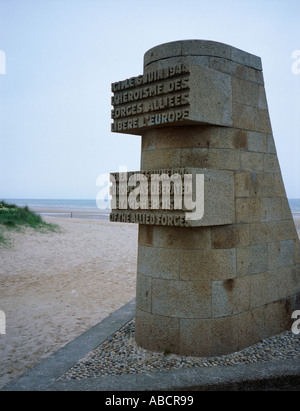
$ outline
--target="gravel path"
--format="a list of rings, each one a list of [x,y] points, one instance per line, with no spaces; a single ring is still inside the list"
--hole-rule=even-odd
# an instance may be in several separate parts
[[[62,380],[79,379],[108,375],[116,375],[138,373],[145,373],[166,370],[196,367],[229,366],[253,363],[262,361],[279,360],[300,357],[300,336],[294,335],[291,331],[287,331],[275,336],[264,340],[252,346],[237,352],[227,355],[211,357],[188,357],[164,353],[154,353],[138,346],[135,342],[134,338],[135,322],[132,320],[83,358],[62,376],[58,379]]]

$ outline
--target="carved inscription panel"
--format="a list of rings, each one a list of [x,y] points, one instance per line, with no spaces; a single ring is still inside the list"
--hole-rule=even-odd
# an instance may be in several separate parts
[[[175,66],[155,71],[151,71],[139,76],[118,82],[112,84],[112,91],[114,94],[111,101],[113,108],[111,115],[113,122],[111,128],[113,132],[130,133],[137,133],[138,130],[149,127],[158,127],[172,124],[174,125],[189,118],[189,107],[190,103],[189,98],[189,78],[190,72],[189,67],[185,64],[180,64]]]
[[[110,222],[117,222],[134,223],[156,225],[187,226],[200,226],[230,224],[235,222],[234,199],[234,182],[233,173],[229,171],[191,168],[180,168],[178,169],[167,169],[151,171],[144,171],[117,173],[110,173],[111,189],[111,207]]]
[[[183,125],[203,124],[208,125],[233,126],[232,91],[231,76],[209,68],[190,64],[179,64],[174,66],[146,72],[145,74],[112,84],[112,90],[113,94],[111,102],[113,107],[111,114],[112,120],[111,130],[115,132],[141,135],[145,129]]]

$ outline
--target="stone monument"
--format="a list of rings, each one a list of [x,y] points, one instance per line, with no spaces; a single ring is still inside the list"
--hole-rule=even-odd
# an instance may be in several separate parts
[[[112,84],[112,132],[141,135],[141,172],[111,173],[113,201],[110,221],[139,223],[135,337],[138,344],[149,350],[170,352],[183,355],[210,356],[231,353],[256,343],[262,339],[290,329],[292,312],[300,307],[300,245],[284,187],[271,128],[260,58],[225,44],[209,41],[192,40],[171,42],[150,49],[144,56],[144,74]]]

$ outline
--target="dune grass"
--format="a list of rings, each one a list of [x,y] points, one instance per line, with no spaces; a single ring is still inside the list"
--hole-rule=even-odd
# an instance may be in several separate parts
[[[37,214],[30,210],[27,206],[23,207],[20,207],[14,204],[9,204],[1,200],[0,205],[0,244],[5,244],[6,240],[5,231],[8,230],[19,230],[23,227],[30,227],[36,230],[44,232],[49,232],[57,231],[58,226],[54,224],[47,223]]]

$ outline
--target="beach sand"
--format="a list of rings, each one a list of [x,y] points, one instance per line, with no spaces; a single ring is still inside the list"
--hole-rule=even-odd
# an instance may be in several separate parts
[[[111,223],[107,220],[91,220],[80,218],[43,217],[45,221],[58,224],[61,228],[60,232],[40,233],[27,228],[24,232],[9,233],[10,246],[4,248],[0,246],[0,309],[6,313],[6,334],[0,334],[0,388],[99,322],[135,297],[137,253],[137,238],[138,228],[136,224]]]
[[[0,282],[1,286],[0,307],[6,314],[6,335],[0,335],[0,388],[99,322],[135,297],[137,254],[137,238],[138,228],[136,224],[111,223],[106,219],[92,220],[81,218],[43,217],[46,221],[60,224],[61,233],[40,233],[27,228],[24,232],[10,234],[11,245],[7,248],[0,248]],[[296,228],[300,231],[300,216],[295,217]]]
[[[293,216],[295,224],[298,234],[299,236],[300,234],[300,213],[294,213]]]

